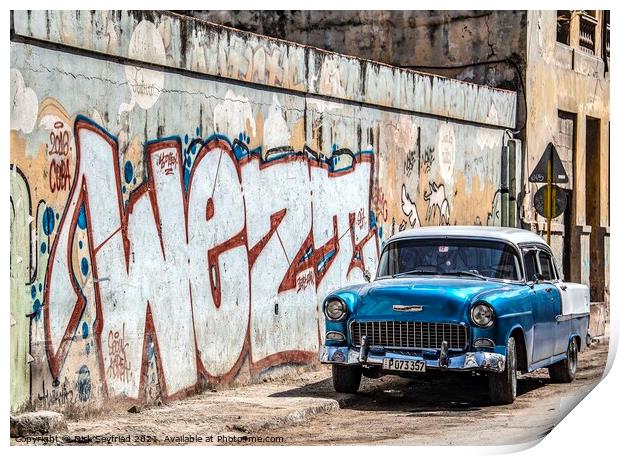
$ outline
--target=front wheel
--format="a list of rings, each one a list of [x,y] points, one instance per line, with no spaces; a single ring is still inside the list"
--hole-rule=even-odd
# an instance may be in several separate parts
[[[354,366],[332,365],[332,377],[334,389],[340,393],[356,393],[358,390],[360,385],[362,372],[360,366]]]
[[[506,364],[503,372],[489,374],[489,395],[492,403],[499,405],[504,405],[513,403],[517,395],[517,373],[516,369],[517,363],[515,342],[514,338],[510,337],[506,346]]]
[[[570,341],[567,350],[565,359],[548,367],[548,370],[551,381],[557,383],[570,383],[575,379],[577,367],[578,355],[578,346],[575,338],[573,337]]]

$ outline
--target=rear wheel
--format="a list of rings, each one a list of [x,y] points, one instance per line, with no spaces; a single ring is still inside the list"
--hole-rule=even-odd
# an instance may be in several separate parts
[[[503,405],[513,403],[517,395],[517,359],[515,341],[513,337],[510,337],[506,346],[506,364],[503,372],[489,374],[489,395],[491,400],[494,404]]]
[[[360,366],[346,366],[333,364],[332,367],[332,377],[334,389],[340,393],[356,393],[358,390],[360,385],[362,372]]]
[[[575,379],[577,367],[578,355],[578,347],[576,339],[573,337],[570,341],[567,350],[565,359],[548,367],[548,370],[551,381],[558,383],[570,383]]]

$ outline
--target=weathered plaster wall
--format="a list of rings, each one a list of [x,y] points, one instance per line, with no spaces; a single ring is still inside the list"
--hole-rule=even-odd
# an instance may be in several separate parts
[[[555,219],[552,223],[552,246],[557,258],[562,258],[565,249],[570,248],[570,279],[591,286],[593,297],[605,295],[605,301],[609,301],[609,270],[608,266],[609,210],[609,73],[605,71],[603,60],[557,42],[556,37],[556,11],[530,11],[528,22],[529,35],[527,59],[527,94],[528,104],[526,177],[535,168],[548,142],[558,143],[560,138],[558,116],[559,111],[573,114],[575,119],[574,148],[572,163],[565,164],[568,173],[572,174],[572,216]],[[524,221],[542,232],[546,228],[545,220],[535,213],[532,200],[539,184],[527,184],[528,190],[524,204]],[[600,119],[600,134],[597,145],[593,143],[596,139],[586,137],[586,124],[588,119]],[[585,198],[589,190],[586,178],[587,169],[598,182],[598,194]],[[589,158],[586,149],[590,147],[598,148],[600,152],[598,163]],[[587,212],[595,206],[595,216],[587,220]],[[590,268],[595,268],[595,273],[591,275]]]
[[[498,224],[499,216],[500,153],[506,127],[515,126],[515,94],[410,72],[185,19],[168,13],[70,12],[14,12],[11,46],[11,272],[12,408],[98,408],[107,400],[148,401],[184,396],[211,383],[251,382],[284,367],[316,362],[322,327],[320,304],[330,289],[363,280],[364,269],[374,274],[380,245],[397,230],[429,224]]]
[[[300,11],[296,10],[274,11],[247,10],[241,11],[222,11],[194,10],[183,13],[215,23],[357,57],[382,62],[399,67],[415,67],[427,72],[465,81],[519,92],[518,120],[517,124],[520,129],[525,121],[524,88],[520,82],[518,68],[524,81],[526,76],[525,66],[527,43],[527,11],[523,10],[399,11],[376,10],[372,11]]]
[[[398,66],[436,65],[441,66],[460,65],[483,61],[525,56],[527,11],[494,11],[490,10],[466,11],[353,11],[252,11],[206,11],[189,11],[185,13],[211,22],[319,48]],[[517,88],[516,75],[511,68],[500,68],[470,67],[452,70],[451,76],[493,86]]]

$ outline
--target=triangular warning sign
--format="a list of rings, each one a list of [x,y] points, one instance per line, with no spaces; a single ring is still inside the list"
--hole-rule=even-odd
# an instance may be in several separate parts
[[[559,183],[561,184],[569,182],[568,176],[557,151],[555,147],[552,143],[549,143],[546,148],[534,170],[529,178],[529,182],[540,183],[548,182],[547,172],[551,171],[551,183]],[[549,162],[551,166],[549,167]]]

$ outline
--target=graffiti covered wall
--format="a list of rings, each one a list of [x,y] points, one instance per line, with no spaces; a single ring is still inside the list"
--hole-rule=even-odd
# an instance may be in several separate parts
[[[414,73],[234,31],[165,13],[65,12],[14,12],[11,49],[11,280],[12,408],[99,407],[109,399],[146,402],[183,396],[209,384],[255,381],[281,367],[315,363],[322,336],[321,302],[336,287],[362,281],[365,270],[374,275],[381,244],[397,231],[432,224],[497,224],[499,216],[500,153],[506,128],[514,124],[515,94]]]

